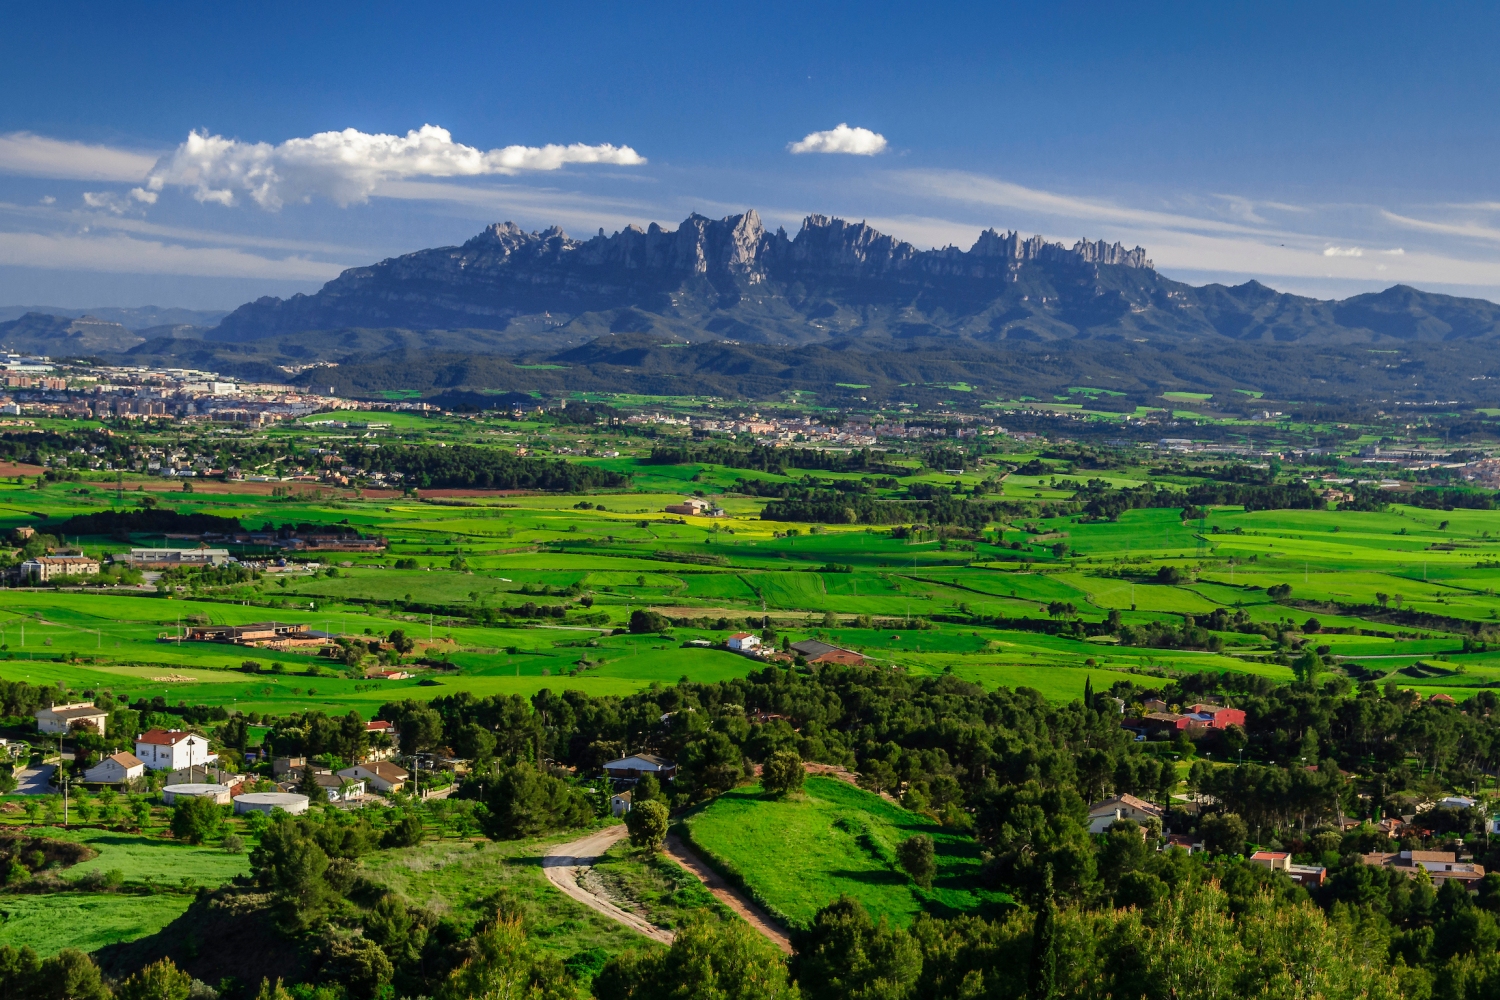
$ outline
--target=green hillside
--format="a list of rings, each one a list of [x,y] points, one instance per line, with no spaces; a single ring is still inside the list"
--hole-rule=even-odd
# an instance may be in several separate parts
[[[973,840],[876,795],[830,777],[808,777],[803,793],[785,798],[770,798],[757,785],[731,790],[683,821],[692,841],[723,872],[740,882],[758,902],[790,926],[806,926],[821,907],[846,894],[860,901],[872,914],[889,917],[895,924],[906,925],[921,911],[947,915],[986,909],[1010,898],[979,885],[980,849]],[[929,835],[935,843],[939,871],[931,890],[922,890],[898,867],[895,851],[901,842],[914,835]]]

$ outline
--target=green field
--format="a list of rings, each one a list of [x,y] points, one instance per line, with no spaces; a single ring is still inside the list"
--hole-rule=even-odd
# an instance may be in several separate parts
[[[806,926],[819,909],[845,893],[859,900],[873,914],[905,926],[919,911],[947,914],[976,911],[1008,899],[979,885],[979,847],[972,841],[894,803],[833,778],[808,777],[803,793],[782,799],[768,798],[756,784],[721,795],[705,808],[689,814],[683,822],[695,846],[705,852],[722,871],[735,874],[756,899],[791,926]],[[937,849],[938,874],[930,891],[919,888],[895,863],[895,849],[903,840],[919,834],[932,837]]]
[[[42,955],[51,955],[65,947],[90,951],[118,942],[131,941],[157,932],[183,914],[194,898],[190,893],[166,893],[154,894],[59,892],[44,894],[7,894],[0,897],[0,944],[18,948],[28,945]]]

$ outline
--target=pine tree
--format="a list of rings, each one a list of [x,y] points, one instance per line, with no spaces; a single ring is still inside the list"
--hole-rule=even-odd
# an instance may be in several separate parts
[[[307,796],[310,804],[315,804],[324,799],[325,794],[316,779],[316,775],[312,767],[309,765],[303,768],[297,787],[299,793]]]
[[[1050,864],[1044,868],[1043,894],[1034,926],[1031,958],[1028,982],[1028,1000],[1052,1000],[1057,991],[1056,981],[1058,944],[1056,934],[1057,911],[1054,898],[1052,868]]]

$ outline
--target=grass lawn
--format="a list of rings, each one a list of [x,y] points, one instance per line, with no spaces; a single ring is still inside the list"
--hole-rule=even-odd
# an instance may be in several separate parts
[[[808,777],[803,794],[785,799],[768,799],[757,785],[730,791],[683,821],[694,843],[725,871],[737,873],[756,898],[792,926],[807,926],[819,909],[845,893],[859,900],[874,916],[888,916],[895,924],[906,925],[923,909],[940,915],[970,912],[1007,901],[1009,897],[983,888],[978,881],[979,849],[971,838],[946,830],[920,815],[831,777]],[[930,891],[921,889],[896,865],[895,850],[902,841],[920,833],[934,838],[939,872]]]
[[[230,854],[215,846],[193,846],[158,837],[88,828],[71,830],[47,827],[38,831],[42,836],[87,844],[100,853],[94,858],[70,867],[63,876],[72,882],[92,872],[120,871],[127,883],[190,884],[215,887],[249,871],[248,853]]]
[[[113,943],[130,941],[156,933],[176,919],[188,908],[194,897],[186,893],[143,894],[63,892],[44,894],[21,894],[0,896],[0,944],[15,947],[29,946],[45,957],[70,946],[88,952]]]

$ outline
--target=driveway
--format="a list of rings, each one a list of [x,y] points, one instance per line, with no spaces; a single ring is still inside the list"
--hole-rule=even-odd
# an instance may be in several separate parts
[[[56,770],[57,766],[48,764],[32,768],[14,771],[14,775],[18,783],[16,794],[35,795],[45,795],[56,794],[50,784],[52,777]]]

